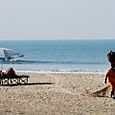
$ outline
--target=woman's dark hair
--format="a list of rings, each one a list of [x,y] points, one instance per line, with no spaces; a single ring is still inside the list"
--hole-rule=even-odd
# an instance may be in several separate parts
[[[115,52],[114,51],[110,51],[107,55],[107,58],[110,63],[115,62]]]

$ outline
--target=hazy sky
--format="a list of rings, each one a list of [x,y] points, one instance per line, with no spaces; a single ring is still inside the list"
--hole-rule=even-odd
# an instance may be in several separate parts
[[[39,39],[73,39],[94,38],[98,39],[103,38],[114,38],[115,40],[115,0],[0,0],[0,39]]]

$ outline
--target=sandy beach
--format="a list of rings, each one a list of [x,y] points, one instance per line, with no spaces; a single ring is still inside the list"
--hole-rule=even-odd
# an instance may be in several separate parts
[[[37,73],[28,72],[24,73],[16,73],[19,74],[25,74],[30,76],[28,85],[7,86],[0,86],[0,115],[114,115],[115,113],[115,100],[111,99],[109,93],[108,96],[102,97],[94,97],[90,95],[88,95],[86,91],[93,92],[97,91],[107,86],[104,82],[105,74],[89,73],[50,73],[46,72],[42,73]]]

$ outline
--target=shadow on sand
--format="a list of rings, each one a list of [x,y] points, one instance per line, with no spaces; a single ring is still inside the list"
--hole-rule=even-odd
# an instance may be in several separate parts
[[[26,86],[29,85],[27,86],[36,85],[53,85],[55,83],[47,82],[40,82],[36,83],[32,83],[20,84],[5,84],[0,86]]]

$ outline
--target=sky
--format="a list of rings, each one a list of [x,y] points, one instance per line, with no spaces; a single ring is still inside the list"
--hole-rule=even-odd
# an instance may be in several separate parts
[[[111,39],[115,39],[115,0],[0,0],[0,40],[9,40],[7,39],[14,40],[22,40],[22,39],[26,40],[37,39],[35,40],[54,39]]]

